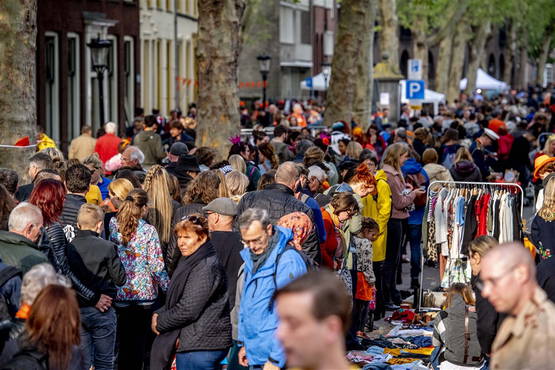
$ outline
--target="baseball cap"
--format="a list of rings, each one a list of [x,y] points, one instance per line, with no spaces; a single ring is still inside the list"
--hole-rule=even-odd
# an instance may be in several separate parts
[[[499,136],[492,130],[488,128],[485,128],[484,130],[484,134],[490,138],[492,140],[497,141],[499,138]]]
[[[210,202],[209,204],[202,208],[204,212],[211,212],[223,215],[232,216],[237,216],[237,205],[230,198],[220,197],[222,198],[217,198]]]
[[[183,154],[187,154],[189,152],[188,148],[186,144],[182,142],[176,142],[170,146],[170,154],[177,156],[179,156]]]

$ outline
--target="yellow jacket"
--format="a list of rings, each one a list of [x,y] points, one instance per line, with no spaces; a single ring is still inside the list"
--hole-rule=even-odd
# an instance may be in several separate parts
[[[55,148],[57,147],[55,141],[43,133],[40,138],[37,142],[37,151],[40,151],[47,148],[51,147]]]
[[[373,261],[376,262],[384,261],[386,256],[387,226],[391,212],[391,192],[389,184],[387,182],[387,176],[383,170],[378,170],[375,176],[377,183],[377,195],[375,196],[369,195],[362,199],[363,204],[362,213],[364,217],[369,217],[373,219],[378,223],[380,233],[376,241],[372,243],[373,245]]]

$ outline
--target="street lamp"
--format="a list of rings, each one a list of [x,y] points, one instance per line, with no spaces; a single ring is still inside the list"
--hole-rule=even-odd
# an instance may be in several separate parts
[[[259,63],[259,70],[262,76],[263,84],[263,96],[262,103],[264,108],[265,108],[266,100],[266,83],[269,71],[270,71],[270,65],[271,57],[267,55],[263,54],[263,55],[256,56]]]
[[[98,81],[99,85],[99,102],[100,122],[101,126],[105,124],[104,103],[103,78],[104,74],[108,67],[108,52],[111,45],[111,41],[103,39],[101,39],[99,35],[96,39],[92,39],[87,45],[91,50],[91,56],[92,68],[97,74]]]
[[[331,72],[331,67],[330,63],[326,62],[322,63],[322,74],[324,78],[325,82],[325,85],[324,85],[327,92],[328,84],[328,80],[330,76]]]

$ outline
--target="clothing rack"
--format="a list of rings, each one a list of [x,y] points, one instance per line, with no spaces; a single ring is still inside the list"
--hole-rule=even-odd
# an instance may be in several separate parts
[[[427,187],[427,203],[430,198],[431,189],[435,188],[435,184],[443,185],[447,185],[458,188],[469,186],[473,186],[484,189],[502,188],[511,187],[516,189],[520,194],[520,218],[522,221],[524,204],[524,192],[522,187],[515,183],[505,183],[483,182],[448,181],[434,181]],[[421,269],[419,281],[419,287],[415,293],[415,298],[418,298],[415,304],[416,310],[420,312],[423,298],[423,293],[424,257],[424,251],[422,251],[421,258]]]

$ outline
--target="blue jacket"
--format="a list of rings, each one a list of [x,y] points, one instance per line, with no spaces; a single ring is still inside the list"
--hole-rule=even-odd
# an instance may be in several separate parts
[[[292,230],[277,226],[273,226],[277,236],[277,244],[264,263],[253,275],[252,269],[253,265],[248,248],[243,249],[240,253],[244,261],[244,282],[240,304],[238,330],[238,339],[246,348],[246,354],[250,365],[263,365],[270,360],[280,367],[284,367],[286,360],[283,348],[275,334],[279,323],[274,303],[271,303],[275,291],[307,272],[306,265],[300,254],[294,250],[289,249],[284,252],[288,241],[292,238]],[[277,267],[276,264],[278,254],[282,254]]]
[[[426,172],[423,168],[422,165],[413,158],[409,158],[405,162],[401,168],[404,177],[411,174],[422,174],[426,180],[424,185],[427,189],[429,185],[429,177]],[[411,211],[408,220],[408,224],[413,225],[421,225],[423,221],[424,211],[425,207],[418,207]]]

